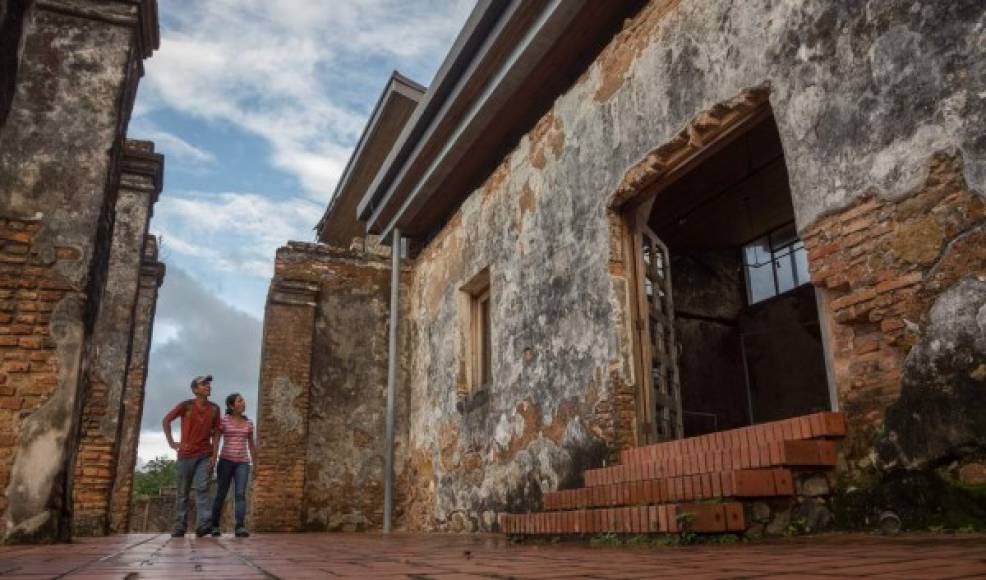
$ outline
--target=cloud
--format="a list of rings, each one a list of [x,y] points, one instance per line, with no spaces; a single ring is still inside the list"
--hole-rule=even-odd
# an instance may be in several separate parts
[[[144,128],[138,131],[142,138],[153,141],[158,151],[164,153],[168,158],[192,165],[215,165],[216,157],[210,152],[189,143],[177,135],[160,130]]]
[[[398,63],[411,75],[432,73],[473,5],[469,0],[428,0],[411,3],[395,0],[335,0],[326,3],[307,0],[210,0],[206,2],[178,2],[162,2],[163,35],[160,51],[148,62],[141,111],[168,108],[205,120],[227,122],[265,139],[271,146],[270,162],[275,167],[297,177],[307,196],[325,203],[332,192],[369,111],[386,80],[386,73]]]
[[[312,229],[321,215],[322,205],[301,197],[278,200],[258,194],[233,192],[215,193],[189,192],[170,192],[162,197],[155,208],[154,228],[163,235],[163,248],[189,257],[207,259],[215,270],[268,278],[273,274],[273,257],[276,249],[291,239],[312,240]]]
[[[163,439],[157,438],[164,415],[178,403],[192,397],[189,385],[192,377],[210,372],[215,378],[212,400],[223,406],[224,397],[233,392],[241,393],[248,402],[248,415],[255,416],[259,353],[261,342],[261,321],[227,305],[180,268],[169,267],[157,307],[154,342],[150,359],[142,424],[139,454],[145,461],[154,457],[162,451]],[[166,333],[156,333],[160,328],[168,328]],[[178,432],[176,424],[173,430],[177,437]]]

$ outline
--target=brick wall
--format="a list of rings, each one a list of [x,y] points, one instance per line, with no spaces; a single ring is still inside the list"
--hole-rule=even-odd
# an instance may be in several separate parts
[[[251,497],[251,523],[257,531],[297,531],[301,530],[308,428],[308,414],[311,377],[312,339],[318,286],[310,283],[276,279],[271,284],[265,311],[262,345],[257,425],[258,456],[256,460]]]
[[[122,161],[105,286],[101,295],[92,338],[93,347],[83,388],[82,430],[74,470],[73,502],[75,535],[104,535],[109,532],[110,499],[118,461],[120,424],[124,408],[124,391],[134,331],[134,315],[140,281],[144,246],[151,210],[160,190],[163,158],[153,152],[153,144],[147,142],[127,141]]]
[[[156,237],[146,236],[134,317],[134,328],[129,365],[127,370],[125,390],[123,396],[123,416],[121,424],[116,468],[111,500],[110,532],[123,533],[129,531],[133,479],[136,463],[140,429],[145,393],[148,358],[151,344],[153,324],[159,287],[163,281],[165,265],[158,261],[158,249]]]
[[[986,215],[983,198],[970,190],[964,180],[961,159],[940,153],[932,158],[926,183],[918,192],[897,200],[884,200],[872,195],[839,212],[823,217],[803,233],[810,260],[813,282],[827,294],[827,308],[823,315],[830,325],[833,366],[840,402],[849,422],[848,457],[864,462],[883,420],[885,410],[900,394],[903,362],[917,335],[909,330],[922,323],[934,298],[965,275],[986,275]]]
[[[41,226],[39,221],[0,219],[0,354],[2,358],[0,378],[0,487],[6,488],[9,483],[16,443],[23,427],[22,421],[50,398],[59,383],[55,349],[49,324],[55,304],[72,292],[70,287],[56,275],[54,265],[61,260],[71,260],[76,254],[69,248],[57,248],[53,254],[36,251],[34,240]],[[7,511],[8,495],[0,493],[0,510]]]

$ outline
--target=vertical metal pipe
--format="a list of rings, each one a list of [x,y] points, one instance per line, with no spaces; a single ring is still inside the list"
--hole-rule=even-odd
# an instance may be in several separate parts
[[[388,360],[388,377],[386,411],[384,474],[385,478],[384,499],[384,533],[390,533],[392,526],[392,514],[394,471],[393,467],[394,452],[395,410],[398,370],[398,333],[399,311],[399,295],[402,239],[399,229],[395,227],[393,231],[391,249],[392,261],[391,291]]]

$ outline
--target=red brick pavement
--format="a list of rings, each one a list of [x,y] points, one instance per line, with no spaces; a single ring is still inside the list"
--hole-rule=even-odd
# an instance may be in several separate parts
[[[851,577],[932,579],[939,578],[986,578],[986,535],[922,535],[891,538],[859,535],[833,535],[767,543],[670,548],[592,547],[582,544],[542,545],[511,545],[500,536],[336,534],[262,534],[246,539],[189,538],[173,540],[164,535],[133,535],[83,540],[72,545],[0,547],[0,580],[68,577],[74,579],[234,578],[291,579],[347,577],[443,579],[496,578],[772,578],[827,579]]]

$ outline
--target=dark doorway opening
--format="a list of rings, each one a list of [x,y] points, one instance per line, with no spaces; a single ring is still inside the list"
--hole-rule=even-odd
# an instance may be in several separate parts
[[[684,437],[831,409],[830,397],[815,290],[809,282],[807,257],[794,225],[794,213],[782,147],[773,116],[766,116],[657,194],[646,224],[668,247]]]

